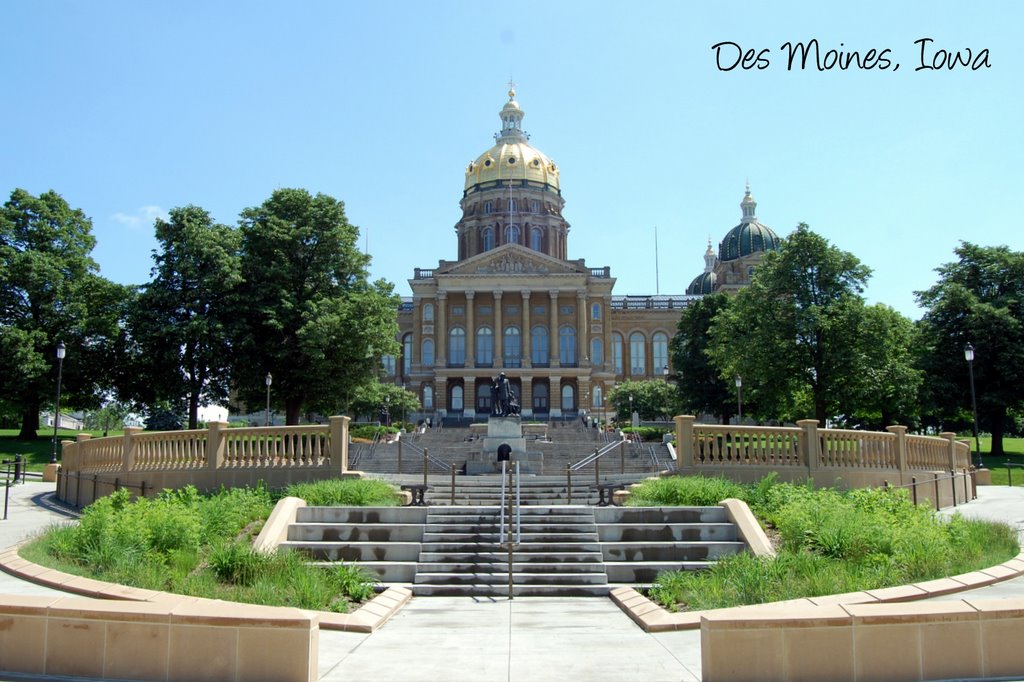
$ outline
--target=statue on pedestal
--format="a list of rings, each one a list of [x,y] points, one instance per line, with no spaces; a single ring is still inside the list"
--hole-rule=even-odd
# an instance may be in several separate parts
[[[503,371],[492,381],[492,416],[511,416],[519,414],[520,408],[513,387]]]

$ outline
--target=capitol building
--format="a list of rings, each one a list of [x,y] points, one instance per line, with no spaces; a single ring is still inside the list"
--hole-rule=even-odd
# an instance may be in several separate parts
[[[456,224],[457,258],[441,261],[434,267],[416,268],[409,282],[413,296],[403,298],[398,317],[401,355],[384,363],[390,379],[418,395],[425,414],[465,418],[486,417],[491,411],[491,381],[503,371],[514,386],[524,418],[559,418],[603,410],[608,392],[618,381],[660,378],[672,372],[668,347],[684,307],[703,295],[719,291],[735,291],[746,285],[765,251],[778,248],[779,236],[756,219],[756,204],[748,187],[740,205],[742,218],[722,239],[716,256],[709,241],[704,269],[681,295],[615,295],[615,280],[609,265],[595,266],[568,256],[570,226],[563,215],[564,201],[558,164],[531,144],[521,125],[524,115],[512,89],[500,113],[501,127],[493,145],[465,167],[460,219]]]

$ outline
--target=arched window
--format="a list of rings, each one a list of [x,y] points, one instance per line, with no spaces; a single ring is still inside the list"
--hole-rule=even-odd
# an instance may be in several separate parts
[[[599,338],[593,338],[591,342],[590,357],[591,364],[596,367],[604,364],[603,353],[603,341]]]
[[[530,245],[533,250],[538,251],[542,251],[542,241],[543,237],[541,229],[535,227],[531,229]]]
[[[433,366],[435,361],[434,356],[434,340],[427,338],[422,341],[421,356],[421,362],[424,367],[429,367]]]
[[[549,412],[549,388],[547,383],[534,383],[532,394],[533,396],[533,409],[534,413],[545,413]]]
[[[493,202],[491,201],[486,201],[484,204],[484,214],[489,214],[493,213]]]
[[[621,334],[617,333],[613,333],[612,338],[612,349],[614,370],[616,374],[623,375],[623,338]]]
[[[403,376],[407,376],[411,371],[413,348],[413,338],[412,334],[405,334],[402,339],[402,370]]]
[[[520,243],[520,230],[518,225],[510,225],[506,227],[505,234],[505,243]]]
[[[522,347],[520,329],[512,325],[505,328],[503,340],[504,367],[520,367],[521,363]]]
[[[629,338],[629,346],[631,375],[636,376],[643,376],[646,372],[646,361],[645,344],[646,340],[642,333],[638,332],[633,332]]]
[[[493,332],[491,328],[486,326],[482,326],[477,330],[476,337],[476,346],[475,350],[476,356],[476,365],[479,367],[489,367],[493,366],[494,357],[493,359],[494,345]]]
[[[425,303],[423,306],[423,322],[434,322],[434,308],[433,304],[429,303]]]
[[[458,367],[465,365],[465,331],[460,327],[453,327],[449,333],[448,360],[448,366]]]
[[[531,331],[531,362],[534,367],[547,367],[550,359],[549,350],[549,341],[547,328],[542,326],[535,326]]]
[[[494,248],[494,235],[492,227],[485,227],[482,231],[482,243],[484,251],[490,250]]]
[[[461,411],[464,409],[463,404],[463,387],[460,385],[454,385],[451,390],[450,399],[451,405],[450,409],[453,411]]]
[[[574,328],[570,326],[562,326],[559,331],[559,357],[561,366],[568,367],[575,367],[577,363],[576,332]]]
[[[592,403],[593,407],[598,408],[603,407],[603,390],[601,386],[596,386],[593,390],[593,401]]]
[[[656,332],[652,338],[652,350],[653,370],[656,376],[660,376],[664,368],[668,367],[669,362],[668,355],[668,336],[663,332]]]
[[[395,377],[396,359],[394,355],[382,355],[381,360],[383,375],[386,377]]]
[[[530,207],[531,212],[536,214],[540,212],[540,202],[537,200],[531,200]]]
[[[575,391],[573,385],[563,385],[561,389],[561,409],[564,411],[572,411],[576,409],[575,400]]]
[[[509,212],[513,213],[518,211],[517,210],[517,201],[515,198],[511,198],[510,200],[509,198]]]
[[[591,306],[591,319],[596,321],[601,319],[601,303],[593,303]]]
[[[433,388],[430,386],[424,386],[423,391],[423,409],[432,409],[434,405],[433,400]]]

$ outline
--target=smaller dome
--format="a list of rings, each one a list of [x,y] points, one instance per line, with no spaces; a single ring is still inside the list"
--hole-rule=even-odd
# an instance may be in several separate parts
[[[779,236],[770,228],[756,221],[742,223],[731,229],[725,236],[720,244],[718,257],[720,261],[729,261],[748,256],[755,253],[774,250],[778,250],[781,244]]]
[[[712,293],[717,279],[715,273],[708,271],[700,274],[690,283],[685,292],[688,295],[706,295]]]

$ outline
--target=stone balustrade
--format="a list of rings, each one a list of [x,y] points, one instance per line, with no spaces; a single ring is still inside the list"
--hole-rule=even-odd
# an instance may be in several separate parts
[[[82,507],[118,488],[128,488],[143,496],[149,492],[191,484],[201,489],[238,486],[253,486],[261,482],[272,487],[282,487],[292,482],[359,475],[348,470],[349,417],[331,416],[327,425],[316,425],[228,428],[227,422],[210,422],[207,429],[144,433],[139,427],[126,427],[123,436],[92,439],[88,434],[79,435],[76,441],[63,441],[60,472],[57,483],[57,495],[63,501]]]
[[[681,474],[722,475],[741,482],[753,482],[774,471],[782,481],[799,482],[810,479],[817,485],[832,486],[839,480],[846,485],[856,487],[889,485],[903,486],[949,476],[950,472],[966,472],[970,467],[970,449],[967,443],[957,441],[954,433],[942,433],[937,437],[906,434],[907,427],[896,425],[879,432],[818,428],[818,420],[800,420],[795,427],[743,426],[697,423],[694,416],[676,416],[676,471]],[[932,499],[939,497],[942,504],[964,502],[969,493],[966,486],[931,486],[922,491],[922,497]]]

